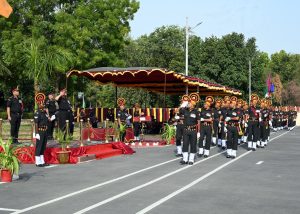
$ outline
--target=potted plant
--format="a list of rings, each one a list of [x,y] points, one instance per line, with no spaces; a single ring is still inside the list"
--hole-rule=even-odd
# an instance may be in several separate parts
[[[126,132],[126,124],[122,124],[122,122],[119,126],[117,122],[116,121],[114,125],[115,135],[115,141],[121,140],[121,136]]]
[[[57,141],[61,146],[61,151],[56,152],[57,154],[58,160],[60,164],[64,164],[69,163],[70,153],[71,152],[67,150],[67,146],[70,144],[72,137],[67,131],[67,133],[59,129],[56,135],[56,139]]]
[[[163,128],[162,135],[162,139],[167,141],[165,142],[168,144],[172,143],[173,144],[174,143],[174,139],[176,134],[176,130],[174,125],[171,125],[167,123],[165,123]],[[173,143],[172,142],[173,140]]]
[[[18,175],[19,171],[20,165],[18,157],[18,148],[20,148],[16,146],[12,146],[12,139],[10,139],[6,142],[4,142],[1,138],[0,140],[0,157],[1,177],[1,181],[4,182],[11,182],[12,180],[12,175],[14,174]]]

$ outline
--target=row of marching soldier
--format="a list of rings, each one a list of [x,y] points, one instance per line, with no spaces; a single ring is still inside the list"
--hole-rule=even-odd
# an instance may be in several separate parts
[[[259,148],[265,148],[269,143],[271,129],[276,132],[285,128],[290,131],[295,127],[296,123],[297,111],[297,107],[282,107],[272,106],[271,100],[267,99],[261,99],[255,94],[252,93],[250,107],[247,102],[234,96],[214,99],[211,95],[206,97],[203,107],[198,109],[195,107],[200,97],[195,93],[183,96],[181,106],[175,110],[174,124],[176,125],[176,156],[182,156],[181,164],[194,164],[196,153],[199,158],[203,156],[205,158],[209,157],[211,145],[217,146],[226,151],[226,158],[237,158],[238,145],[242,143],[247,143],[249,150],[255,151]]]

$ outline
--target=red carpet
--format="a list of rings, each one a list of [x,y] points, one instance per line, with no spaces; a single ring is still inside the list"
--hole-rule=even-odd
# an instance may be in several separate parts
[[[93,145],[89,145],[81,147],[70,148],[67,150],[71,151],[70,158],[70,163],[74,164],[78,162],[78,157],[85,156],[89,154],[95,154],[95,155],[97,159],[101,159],[119,155],[126,154],[133,154],[135,151],[128,146],[121,142],[115,142],[113,143],[101,144]],[[21,147],[21,153],[23,153],[19,155],[20,162],[28,164],[33,164],[35,155],[34,153],[35,151],[35,147]],[[56,164],[60,163],[58,161],[56,152],[61,151],[61,148],[51,147],[53,148],[48,148],[46,149],[44,157],[45,157],[45,162],[51,164]]]

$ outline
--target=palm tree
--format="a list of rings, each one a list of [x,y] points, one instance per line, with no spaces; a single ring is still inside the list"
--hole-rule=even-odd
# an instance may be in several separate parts
[[[8,75],[12,75],[11,74],[10,70],[6,67],[5,63],[0,59],[0,76]]]
[[[45,82],[53,72],[63,72],[69,69],[72,62],[72,58],[73,58],[72,54],[68,51],[60,47],[54,46],[48,46],[45,37],[41,37],[39,38],[31,38],[27,40],[23,43],[23,56],[21,60],[25,65],[26,71],[25,75],[30,78],[34,80],[34,91],[36,95],[40,90],[39,86],[41,82]]]

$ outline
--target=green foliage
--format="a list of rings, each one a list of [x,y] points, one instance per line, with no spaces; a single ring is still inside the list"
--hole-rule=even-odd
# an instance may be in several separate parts
[[[3,169],[7,169],[13,174],[18,174],[19,172],[20,164],[18,158],[19,147],[10,145],[12,144],[12,140],[10,139],[6,142],[4,142],[0,137],[0,147],[1,147],[3,151],[1,152],[0,153],[0,167]]]
[[[7,86],[3,91],[8,91],[9,88],[16,85],[20,85],[21,93],[26,94],[25,104],[32,105],[33,96],[33,89],[44,91],[48,89],[49,85],[56,88],[56,92],[60,87],[65,86],[65,72],[74,68],[81,70],[93,67],[106,66],[123,66],[124,64],[119,53],[126,43],[128,33],[130,32],[129,22],[137,11],[139,7],[139,3],[134,0],[108,0],[104,1],[94,0],[89,1],[75,0],[43,0],[39,1],[31,0],[11,0],[10,3],[13,7],[14,11],[8,19],[0,18],[0,27],[1,31],[0,38],[0,60],[2,60],[0,66],[0,75],[6,68],[14,73],[11,77],[6,76],[0,80]],[[67,84],[73,86],[72,79]],[[69,94],[72,94],[73,90],[69,90]]]
[[[61,146],[62,150],[65,151],[67,146],[71,143],[72,137],[68,132],[60,130],[59,128],[58,131],[56,133],[55,137],[57,141]]]
[[[174,138],[176,134],[176,130],[174,125],[171,125],[167,123],[165,123],[163,128],[162,135],[162,139],[165,140],[166,140],[167,144],[170,144],[172,138]]]

